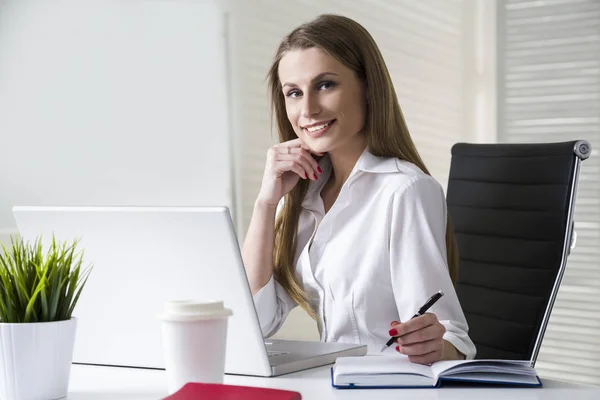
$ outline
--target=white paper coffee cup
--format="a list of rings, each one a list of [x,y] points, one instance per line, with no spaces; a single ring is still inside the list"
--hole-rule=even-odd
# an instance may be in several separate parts
[[[162,320],[162,339],[169,394],[173,393],[189,382],[222,383],[224,375],[227,329],[228,317],[232,315],[232,310],[224,308],[222,301],[199,302],[195,301],[172,301],[165,304],[163,313],[158,317]]]

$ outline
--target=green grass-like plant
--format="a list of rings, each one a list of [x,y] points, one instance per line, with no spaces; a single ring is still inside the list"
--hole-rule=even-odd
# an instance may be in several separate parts
[[[69,320],[83,288],[91,271],[92,266],[82,269],[83,257],[83,251],[77,252],[78,239],[70,243],[66,242],[58,242],[53,235],[51,246],[44,255],[40,237],[32,244],[21,239],[16,239],[11,236],[11,246],[7,248],[3,243],[0,255],[0,323],[22,323],[45,322]]]

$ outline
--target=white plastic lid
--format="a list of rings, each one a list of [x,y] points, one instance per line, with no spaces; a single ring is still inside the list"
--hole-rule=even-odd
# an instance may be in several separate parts
[[[164,321],[190,321],[208,319],[229,317],[233,314],[230,309],[224,308],[223,301],[200,301],[184,300],[182,301],[172,301],[165,303],[164,310],[159,316],[160,319]]]

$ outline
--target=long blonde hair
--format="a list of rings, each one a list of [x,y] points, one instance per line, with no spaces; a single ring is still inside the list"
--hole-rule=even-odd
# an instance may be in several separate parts
[[[352,70],[365,85],[368,100],[364,130],[369,150],[374,155],[384,157],[394,157],[414,163],[424,172],[429,174],[411,138],[395,93],[392,81],[380,51],[374,40],[367,30],[358,23],[347,17],[325,14],[296,28],[282,40],[268,74],[272,116],[277,125],[280,143],[298,138],[287,118],[284,98],[278,73],[279,62],[287,51],[315,47],[321,49]],[[301,210],[301,205],[308,188],[309,180],[300,180],[291,192],[286,195],[283,207],[276,221],[274,251],[273,257],[275,278],[291,297],[315,319],[316,315],[310,306],[305,292],[295,278],[295,267],[294,262],[297,243],[297,227]],[[450,220],[448,220],[446,234],[447,256],[450,276],[455,283],[458,273],[458,253]]]

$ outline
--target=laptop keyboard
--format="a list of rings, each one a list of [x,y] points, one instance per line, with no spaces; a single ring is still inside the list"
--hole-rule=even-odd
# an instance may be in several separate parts
[[[289,354],[289,352],[279,351],[272,351],[268,350],[267,353],[269,358],[271,357],[275,357],[281,355]]]

